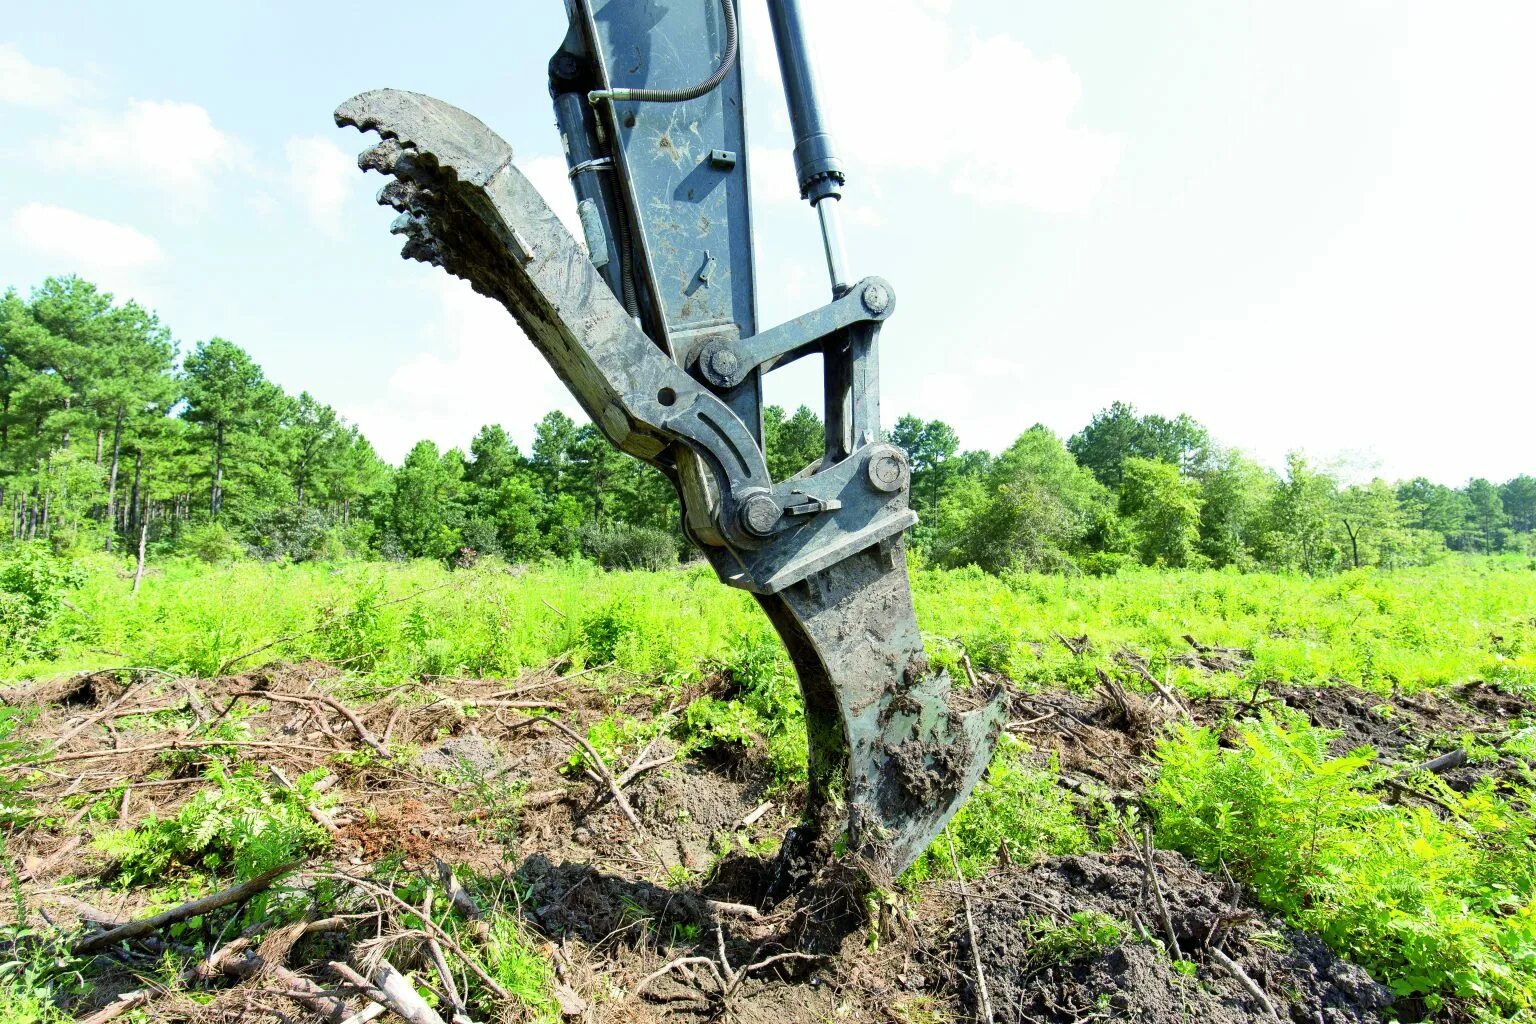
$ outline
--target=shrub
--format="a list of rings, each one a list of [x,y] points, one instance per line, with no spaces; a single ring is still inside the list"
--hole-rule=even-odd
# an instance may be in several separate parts
[[[677,538],[667,531],[652,527],[621,525],[586,527],[580,532],[580,547],[583,554],[604,568],[611,570],[629,570],[638,569],[658,571],[674,567],[678,564],[679,547]]]
[[[39,635],[58,616],[65,604],[65,592],[81,587],[86,577],[83,569],[51,554],[40,546],[27,546],[16,549],[0,566],[0,655],[12,658],[37,652]]]
[[[234,561],[244,553],[243,547],[230,531],[220,523],[210,522],[183,532],[179,540],[178,551],[210,564],[220,564]]]

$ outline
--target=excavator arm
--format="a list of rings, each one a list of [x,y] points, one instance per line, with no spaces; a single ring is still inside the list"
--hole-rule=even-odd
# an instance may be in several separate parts
[[[796,143],[795,159],[801,194],[818,211],[833,293],[828,304],[769,330],[758,327],[735,0],[568,0],[569,31],[550,62],[550,84],[584,236],[578,243],[516,166],[511,146],[473,116],[431,97],[389,89],[363,93],[338,108],[336,122],[380,135],[359,166],[391,176],[378,199],[401,212],[392,230],[407,237],[402,255],[440,266],[505,306],[614,446],[660,469],[679,491],[685,529],[726,584],[753,592],[789,651],[805,700],[809,740],[809,796],[803,820],[781,852],[779,888],[793,887],[829,858],[841,838],[872,872],[893,878],[915,859],[965,800],[990,758],[1002,722],[1001,695],[957,690],[927,663],[913,612],[902,535],[917,519],[908,506],[910,471],[904,451],[881,440],[876,339],[895,306],[894,289],[881,278],[847,281],[836,208],[846,179],[821,120],[797,0],[767,0]],[[786,480],[771,480],[763,447],[761,375],[813,352],[823,357],[827,441],[823,457]]]

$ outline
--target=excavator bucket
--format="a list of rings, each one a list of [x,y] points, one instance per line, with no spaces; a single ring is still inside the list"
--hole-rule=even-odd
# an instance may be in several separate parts
[[[880,324],[894,311],[895,291],[879,277],[841,283],[828,233],[835,296],[830,304],[768,331],[755,330],[743,153],[724,148],[741,140],[740,83],[727,62],[706,91],[637,116],[618,112],[626,92],[609,79],[603,51],[632,44],[616,15],[598,33],[591,0],[572,0],[572,33],[551,64],[551,80],[578,195],[585,244],[578,243],[516,166],[511,147],[475,117],[429,96],[389,89],[360,94],[337,109],[336,123],[380,135],[358,164],[391,177],[378,200],[400,212],[391,230],[406,237],[402,255],[441,267],[505,306],[613,445],[657,468],[673,482],[684,508],[683,525],[727,584],[753,592],[789,651],[804,695],[809,741],[808,801],[802,822],[781,851],[778,889],[795,888],[845,845],[876,878],[894,878],[921,854],[969,794],[989,760],[1003,721],[1001,693],[953,689],[947,676],[930,668],[915,621],[902,539],[916,518],[907,505],[911,474],[904,451],[880,440],[875,350]],[[760,375],[811,351],[822,354],[827,382],[827,445],[825,457],[787,480],[771,480],[763,448]],[[782,54],[799,34],[795,4],[770,0]],[[621,173],[636,146],[658,147],[653,129],[669,140],[645,172]],[[827,229],[840,178],[822,178],[819,212]],[[732,0],[723,0],[729,46],[699,48],[703,56],[736,46]],[[827,171],[825,152],[812,151],[809,178]],[[654,18],[633,32],[657,33]]]

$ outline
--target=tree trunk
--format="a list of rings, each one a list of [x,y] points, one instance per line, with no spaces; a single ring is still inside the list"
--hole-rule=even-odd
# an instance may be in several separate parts
[[[106,551],[112,551],[114,534],[117,528],[117,513],[116,490],[120,459],[122,429],[125,414],[123,408],[119,407],[115,421],[108,485],[107,516],[109,528],[106,539]],[[100,447],[101,437],[98,431],[98,455],[97,464],[100,465]]]
[[[140,517],[139,508],[140,487],[142,467],[142,450],[135,452],[135,464],[134,475],[128,511],[128,529],[130,534],[136,531]]]
[[[131,593],[137,595],[145,569],[145,557],[148,521],[146,516],[140,529],[137,556],[137,564]]]
[[[216,434],[214,456],[214,477],[210,504],[211,516],[216,522],[222,502],[222,483],[223,471],[222,460],[224,441],[224,425],[220,422],[216,427]]]
[[[101,464],[103,452],[103,430],[98,427],[96,434],[95,465],[99,467]]]

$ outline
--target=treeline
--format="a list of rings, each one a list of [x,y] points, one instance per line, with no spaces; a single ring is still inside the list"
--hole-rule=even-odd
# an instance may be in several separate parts
[[[265,550],[271,539],[293,533],[296,522],[323,523],[333,547],[363,550],[371,537],[370,501],[389,486],[390,471],[359,431],[307,393],[289,396],[238,346],[219,337],[197,343],[179,362],[176,342],[155,316],[131,301],[120,304],[88,282],[67,276],[48,279],[25,300],[13,289],[0,298],[0,499],[14,540],[46,539],[60,550],[134,545],[141,536],[156,542],[182,541],[203,526],[202,542],[231,547],[243,540]]]
[[[501,426],[484,426],[464,451],[420,441],[397,469],[384,463],[356,427],[307,393],[289,396],[238,346],[219,337],[197,343],[178,360],[178,344],[154,315],[72,277],[49,279],[25,298],[12,289],[0,301],[0,500],[14,541],[46,540],[59,550],[132,550],[142,538],[153,551],[183,551],[214,559],[243,554],[296,560],[369,556],[460,559],[495,553],[514,560],[583,554],[611,567],[673,564],[684,551],[677,501],[662,475],[612,449],[594,428],[552,411],[538,423],[530,451],[521,452]],[[1282,475],[1218,445],[1190,417],[1145,416],[1116,403],[1067,441],[1036,425],[1000,454],[961,450],[955,431],[944,423],[903,416],[889,436],[912,455],[914,505],[923,517],[911,543],[932,563],[992,570],[1107,572],[1124,565],[1275,567],[1317,573],[1358,565],[1394,566],[1423,562],[1446,550],[1528,550],[1536,523],[1536,479],[1524,475],[1500,485],[1479,479],[1457,490],[1428,482],[1350,484],[1294,455]],[[811,410],[768,408],[763,427],[774,479],[789,477],[821,457],[823,426]]]
[[[1393,567],[1428,562],[1447,550],[1532,552],[1536,518],[1536,478],[1524,474],[1500,485],[1476,478],[1458,490],[1420,478],[1401,483],[1351,483],[1293,453],[1280,474],[1212,441],[1206,429],[1188,416],[1139,415],[1132,406],[1117,402],[1064,442],[1042,425],[1029,429],[1002,453],[961,452],[954,431],[941,422],[904,417],[890,434],[913,458],[914,500],[928,518],[917,530],[916,543],[937,564],[1005,570],[1107,572],[1132,562],[1151,566],[1267,568],[1318,573],[1363,566]]]

